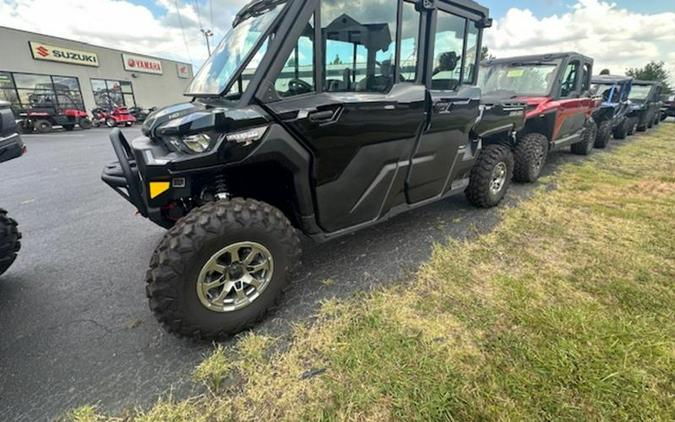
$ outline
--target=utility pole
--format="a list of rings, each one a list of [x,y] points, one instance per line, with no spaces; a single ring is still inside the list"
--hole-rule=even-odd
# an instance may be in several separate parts
[[[208,53],[209,56],[211,56],[211,50],[210,46],[209,37],[211,37],[214,35],[212,31],[210,29],[206,29],[206,30],[202,28],[200,30],[204,36],[205,37]]]

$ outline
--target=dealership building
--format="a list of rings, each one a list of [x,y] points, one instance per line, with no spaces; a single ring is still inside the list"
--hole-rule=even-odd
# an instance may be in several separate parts
[[[76,41],[8,28],[0,27],[0,100],[9,101],[17,115],[28,109],[37,98],[51,100],[60,108],[78,108],[90,112],[93,108],[119,106],[149,108],[155,106],[159,107],[185,100],[183,94],[193,75],[192,65],[186,63],[98,46]]]

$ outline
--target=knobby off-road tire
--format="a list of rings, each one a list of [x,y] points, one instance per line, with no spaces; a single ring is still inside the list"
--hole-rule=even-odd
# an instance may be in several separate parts
[[[20,242],[21,234],[18,230],[17,222],[13,219],[7,216],[7,211],[0,208],[0,275],[6,272],[16,258],[21,246]]]
[[[540,176],[545,162],[548,149],[548,138],[542,134],[538,133],[529,133],[518,140],[514,154],[514,180],[518,182],[535,182]]]
[[[621,140],[625,139],[628,135],[629,127],[630,123],[630,119],[624,119],[613,131],[613,135],[615,139]]]
[[[300,251],[300,242],[295,230],[282,212],[268,204],[250,199],[236,198],[209,203],[192,211],[167,232],[154,252],[146,278],[146,291],[151,309],[159,321],[169,331],[179,335],[203,340],[224,338],[249,328],[262,319],[270,308],[275,305],[288,281],[289,274],[298,263]],[[225,248],[242,242],[255,242],[268,250],[273,260],[273,269],[270,281],[256,298],[240,309],[220,313],[206,307],[197,293],[198,280],[205,265]]]
[[[611,138],[612,132],[611,121],[605,120],[598,125],[598,129],[594,144],[595,147],[603,149],[606,148]]]
[[[585,125],[584,134],[583,132],[582,141],[571,145],[571,152],[578,155],[588,155],[592,152],[597,134],[598,129],[596,123],[590,119]]]
[[[508,146],[502,145],[489,145],[480,152],[480,156],[471,171],[469,185],[465,191],[466,198],[474,205],[483,208],[489,208],[498,205],[504,197],[511,183],[513,176],[514,161],[513,154]]]
[[[38,133],[48,133],[52,131],[52,125],[50,121],[42,119],[36,121],[34,125],[35,129]]]

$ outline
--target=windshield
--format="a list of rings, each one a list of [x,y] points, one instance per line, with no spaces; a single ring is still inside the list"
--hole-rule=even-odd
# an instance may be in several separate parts
[[[652,87],[651,85],[633,85],[629,98],[629,99],[634,100],[646,100],[648,97]]]
[[[614,86],[613,84],[592,84],[591,89],[591,95],[595,97],[602,97],[605,102],[610,100],[609,96],[611,91]],[[616,90],[618,93],[618,85]],[[614,97],[618,97],[616,94]]]
[[[479,76],[479,85],[482,89],[483,93],[493,93],[499,91],[513,91],[517,94],[521,95],[536,96],[544,96],[549,94],[556,77],[558,63],[534,64],[512,64],[505,63],[501,64],[494,64],[487,66],[483,66]]]
[[[216,96],[222,94],[237,70],[250,54],[261,38],[267,31],[272,23],[283,7],[283,4],[277,4],[263,13],[248,18],[229,31],[213,53],[194,78],[187,90],[186,95],[209,95]],[[260,59],[262,55],[259,50],[255,58]],[[265,43],[261,48],[267,48]]]

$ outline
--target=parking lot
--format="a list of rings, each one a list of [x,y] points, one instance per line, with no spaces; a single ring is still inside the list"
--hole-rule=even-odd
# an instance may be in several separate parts
[[[134,209],[98,179],[103,165],[114,157],[104,128],[85,131],[24,136],[29,151],[25,157],[0,165],[0,205],[19,221],[24,237],[22,250],[16,264],[0,281],[0,420],[32,420],[55,417],[71,407],[98,402],[105,411],[118,412],[129,406],[147,406],[164,393],[179,397],[198,388],[189,381],[191,371],[211,346],[178,339],[162,331],[147,307],[144,291],[144,273],[153,249],[164,231],[135,214]],[[340,297],[400,279],[430,255],[432,244],[450,238],[463,238],[491,228],[498,221],[499,209],[477,210],[471,207],[462,195],[398,217],[380,225],[329,243],[305,248],[302,269],[280,306],[257,330],[283,338],[290,323],[307,320],[325,298]],[[515,184],[504,206],[510,206],[533,188]],[[558,163],[581,158],[564,152],[555,154],[545,172],[550,173]],[[139,134],[138,128],[124,130],[130,139]]]

